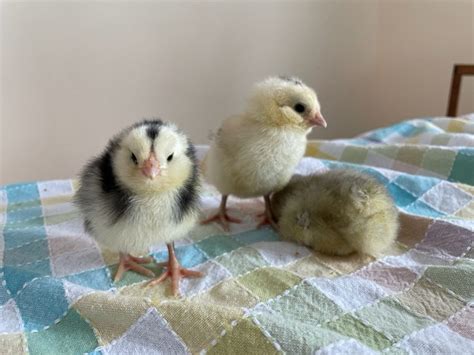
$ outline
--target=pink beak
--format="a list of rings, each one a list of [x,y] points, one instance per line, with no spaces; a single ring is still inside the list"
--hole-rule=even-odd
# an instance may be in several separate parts
[[[158,161],[153,153],[152,153],[149,158],[145,160],[141,169],[143,175],[151,179],[153,179],[160,174],[160,166]]]
[[[316,126],[320,126],[326,128],[327,126],[326,120],[324,118],[321,113],[318,112],[313,116],[308,119],[308,121],[311,125]]]

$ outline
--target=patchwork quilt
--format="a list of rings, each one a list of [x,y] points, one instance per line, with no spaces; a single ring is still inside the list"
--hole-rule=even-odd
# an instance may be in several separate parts
[[[353,139],[311,142],[296,172],[305,174],[343,167],[360,170],[373,176],[386,186],[401,212],[401,229],[397,242],[378,260],[360,256],[336,257],[325,256],[299,245],[283,241],[270,229],[255,229],[258,213],[263,210],[263,200],[229,199],[230,213],[244,220],[225,234],[218,225],[198,226],[184,239],[177,242],[177,255],[184,267],[204,271],[205,277],[181,282],[182,299],[170,296],[168,283],[144,288],[145,277],[129,271],[121,282],[112,282],[118,256],[100,248],[85,232],[80,217],[70,201],[77,186],[74,180],[48,181],[2,186],[0,193],[0,354],[47,354],[51,353],[130,354],[138,353],[195,354],[375,354],[474,354],[474,133],[474,116],[455,119],[440,118],[417,119],[369,132]],[[209,214],[218,207],[219,197],[214,187],[205,185],[202,197],[203,214]],[[165,245],[156,245],[149,251],[157,262],[167,258]]]

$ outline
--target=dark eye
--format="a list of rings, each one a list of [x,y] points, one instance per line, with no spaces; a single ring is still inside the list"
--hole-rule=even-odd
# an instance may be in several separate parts
[[[131,159],[136,166],[138,163],[136,156],[132,153],[131,155]]]
[[[297,103],[296,105],[295,103],[294,110],[299,113],[303,113],[305,110],[305,106],[303,104],[299,103]]]
[[[173,153],[167,157],[167,161],[170,162],[173,158],[173,154],[175,153]]]

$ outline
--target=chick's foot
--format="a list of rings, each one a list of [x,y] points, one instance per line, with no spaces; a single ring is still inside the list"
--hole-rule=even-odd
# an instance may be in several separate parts
[[[238,219],[239,218],[232,217],[227,214],[226,207],[227,195],[223,195],[219,209],[219,211],[215,214],[207,218],[200,222],[201,224],[202,225],[212,223],[212,222],[216,222],[220,223],[223,227],[225,231],[229,231],[229,222],[234,223],[242,223],[242,220]]]
[[[129,254],[120,253],[120,260],[117,271],[114,278],[114,282],[117,282],[121,280],[125,272],[130,270],[142,274],[146,276],[153,277],[155,276],[154,272],[138,264],[147,264],[152,262],[154,258],[148,257],[136,257]]]
[[[179,282],[181,278],[190,277],[202,277],[203,273],[201,272],[182,268],[177,259],[175,253],[173,244],[167,244],[169,256],[167,265],[167,269],[158,277],[154,279],[149,281],[145,286],[153,286],[158,284],[162,282],[168,278],[171,278],[172,286],[172,292],[173,296],[179,296]]]

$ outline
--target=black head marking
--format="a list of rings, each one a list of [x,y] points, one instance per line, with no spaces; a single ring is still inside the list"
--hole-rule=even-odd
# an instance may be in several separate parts
[[[146,130],[147,135],[153,142],[158,135],[159,131],[159,130],[157,126],[155,125],[150,125]]]
[[[281,75],[278,77],[282,80],[290,82],[296,85],[303,85],[303,82],[299,79],[295,77],[291,76]]]
[[[186,156],[191,160],[193,165],[191,174],[186,181],[184,185],[178,192],[176,199],[176,204],[174,208],[174,217],[176,222],[179,223],[184,217],[188,213],[198,208],[198,167],[195,149],[192,143],[188,141],[188,147],[186,151]]]

